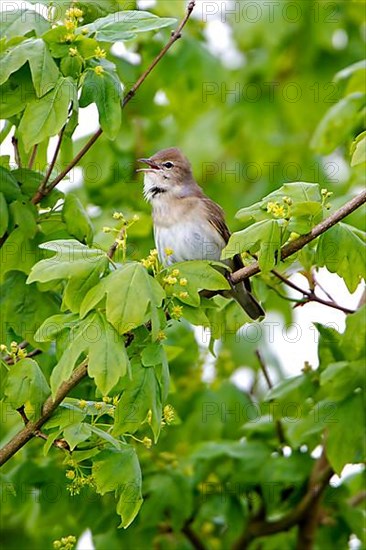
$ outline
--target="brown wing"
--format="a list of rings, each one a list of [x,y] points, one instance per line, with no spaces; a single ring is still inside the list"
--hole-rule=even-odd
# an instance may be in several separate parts
[[[202,197],[207,213],[207,219],[219,233],[227,244],[230,236],[230,232],[226,224],[224,216],[224,212],[222,208],[208,197]]]
[[[207,217],[209,221],[221,235],[227,244],[231,234],[226,224],[224,216],[224,212],[222,208],[216,203],[207,197],[203,197],[204,204],[208,212],[208,216]],[[238,254],[233,257],[233,263],[232,267],[235,271],[245,266],[244,265],[240,254]],[[244,285],[247,290],[251,292],[251,287],[249,279],[244,279]]]

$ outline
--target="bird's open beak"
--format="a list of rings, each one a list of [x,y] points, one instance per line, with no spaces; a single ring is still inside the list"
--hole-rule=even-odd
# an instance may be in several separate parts
[[[152,170],[160,170],[160,166],[159,166],[149,159],[147,158],[138,159],[138,162],[142,162],[148,165],[150,167],[146,168],[141,168],[136,170],[136,172],[144,171],[144,172]]]

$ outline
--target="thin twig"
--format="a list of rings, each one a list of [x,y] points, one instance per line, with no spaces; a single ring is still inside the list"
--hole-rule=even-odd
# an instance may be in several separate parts
[[[262,372],[266,381],[268,388],[270,389],[274,388],[271,380],[265,363],[261,353],[259,349],[256,349],[255,352]],[[280,420],[274,420],[275,424],[278,438],[282,446],[287,444],[282,424]]]
[[[189,19],[195,6],[195,0],[192,0],[188,5],[185,17],[184,17],[176,30],[172,32],[170,39],[143,74],[139,78],[126,95],[122,103],[122,109],[128,104],[142,84],[158,63],[171,47],[181,36],[181,32]],[[75,156],[70,162],[49,185],[45,191],[47,196],[72,169],[87,152],[101,135],[102,135],[103,131],[100,127],[91,137],[81,150]],[[37,190],[36,194],[32,199],[32,203],[35,204],[39,203],[44,195],[39,194]]]
[[[182,532],[186,537],[189,541],[195,550],[206,550],[206,548],[202,541],[197,534],[192,528],[190,520],[189,522],[188,520],[182,528]]]
[[[366,190],[364,190],[327,218],[314,227],[309,233],[298,238],[283,246],[281,250],[281,261],[301,250],[304,246],[318,237],[356,210],[366,202]],[[236,284],[260,272],[260,268],[257,261],[250,265],[240,269],[231,274],[231,283]]]
[[[108,251],[107,255],[109,259],[112,259],[118,247],[119,241],[123,239],[125,236],[126,232],[126,228],[124,225],[119,232],[118,235],[113,243],[110,247]]]
[[[38,144],[35,144],[32,150],[32,152],[29,159],[28,165],[28,169],[32,169],[34,162],[34,161],[36,157],[38,148]]]
[[[70,451],[70,447],[66,440],[64,439],[57,439],[52,442],[52,445],[58,448]],[[21,407],[17,409],[23,421],[25,426],[27,426],[29,422],[29,420],[25,412],[25,408],[23,404]],[[39,430],[35,430],[34,432],[34,436],[42,439],[46,441],[48,440],[48,435],[47,435]]]
[[[315,287],[317,287],[327,296],[329,300],[335,303],[335,301],[334,299],[324,287],[315,279],[314,275],[313,274],[313,279]]]
[[[350,309],[340,305],[334,301],[329,300],[325,300],[317,296],[313,290],[307,290],[303,289],[284,276],[276,270],[270,271],[279,279],[285,284],[296,291],[302,294],[306,299],[298,301],[298,305],[303,305],[310,302],[316,302],[321,304],[332,308],[337,309],[347,314],[355,313],[355,310]]]
[[[66,123],[62,128],[59,134],[58,139],[54,153],[45,175],[36,193],[32,198],[31,203],[36,204],[42,200],[42,198],[48,194],[46,187],[53,170],[56,163],[64,133],[66,127]]]

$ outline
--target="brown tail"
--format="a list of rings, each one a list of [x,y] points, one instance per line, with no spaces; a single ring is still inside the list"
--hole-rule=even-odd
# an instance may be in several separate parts
[[[230,294],[240,305],[249,316],[251,319],[255,320],[265,315],[265,312],[262,307],[252,294],[245,287],[244,283],[240,282],[231,289]]]
[[[229,294],[234,298],[249,316],[251,318],[255,320],[261,317],[265,316],[265,312],[262,307],[256,299],[251,292],[251,287],[249,279],[246,280],[235,285],[236,286],[232,285],[232,289]],[[233,270],[239,269],[243,267],[243,263],[240,255],[237,255],[228,263]]]

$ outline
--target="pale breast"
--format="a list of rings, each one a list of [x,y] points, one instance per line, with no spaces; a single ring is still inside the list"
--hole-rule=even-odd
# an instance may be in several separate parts
[[[190,260],[209,260],[216,261],[220,259],[221,252],[225,245],[224,241],[220,235],[209,223],[185,222],[173,223],[170,227],[155,225],[154,230],[155,241],[159,256],[160,261],[165,265],[171,265],[172,263]],[[166,249],[174,251],[170,255],[166,253]]]

